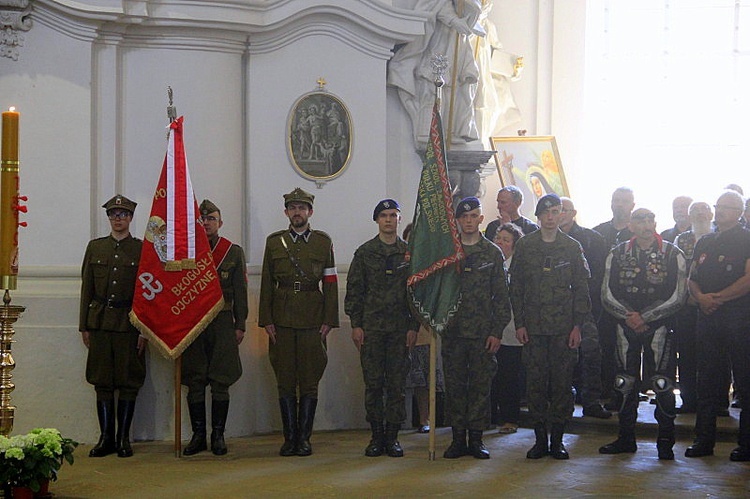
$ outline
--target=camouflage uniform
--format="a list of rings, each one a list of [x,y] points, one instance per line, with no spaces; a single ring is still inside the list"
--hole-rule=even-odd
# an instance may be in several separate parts
[[[352,328],[362,328],[365,332],[365,339],[360,354],[365,386],[365,405],[368,422],[386,422],[400,424],[406,419],[404,387],[408,354],[406,343],[406,330],[417,330],[418,324],[411,316],[408,304],[406,282],[409,272],[409,265],[405,258],[407,244],[400,238],[390,245],[383,242],[376,236],[359,247],[355,252],[347,277],[347,291],[345,301],[345,312],[350,317]],[[386,402],[384,409],[383,396],[385,388]]]
[[[457,429],[482,432],[490,424],[488,411],[491,385],[497,366],[495,355],[486,351],[487,336],[501,337],[503,330],[511,319],[507,284],[502,254],[499,248],[482,236],[476,244],[462,246],[467,258],[462,262],[461,283],[461,301],[456,315],[442,337],[442,352],[446,389],[446,411],[452,426]]]
[[[523,358],[527,376],[527,397],[530,416],[535,425],[564,425],[573,414],[574,402],[571,390],[573,370],[577,361],[577,351],[568,347],[569,336],[575,325],[581,326],[590,313],[590,301],[588,291],[589,268],[579,243],[559,230],[554,242],[542,241],[540,230],[522,238],[517,242],[510,270],[511,275],[510,292],[516,328],[526,327],[530,341],[523,347]]]

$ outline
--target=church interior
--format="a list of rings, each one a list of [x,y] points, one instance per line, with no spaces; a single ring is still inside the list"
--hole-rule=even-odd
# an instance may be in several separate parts
[[[592,22],[599,21],[613,32],[634,19],[655,23],[676,10],[677,0],[635,2],[635,12],[622,12],[618,0],[243,0],[0,0],[0,108],[19,112],[18,191],[26,200],[17,239],[17,278],[6,288],[12,305],[25,307],[3,357],[4,403],[15,407],[11,434],[50,427],[81,443],[73,466],[65,464],[51,490],[55,497],[190,497],[370,496],[637,497],[654,493],[664,497],[746,497],[750,492],[750,467],[727,460],[736,438],[739,409],[720,419],[716,456],[700,460],[682,459],[682,451],[692,441],[693,415],[678,415],[677,461],[666,463],[655,460],[653,405],[640,403],[637,454],[599,457],[595,449],[616,434],[616,422],[585,419],[577,407],[567,444],[573,458],[567,463],[523,459],[534,433],[523,425],[513,436],[484,432],[492,460],[429,460],[428,439],[406,424],[402,432],[404,459],[363,457],[367,436],[360,360],[350,338],[352,326],[343,311],[347,272],[355,249],[376,232],[371,209],[382,198],[396,198],[402,206],[402,228],[412,219],[435,92],[435,53],[447,58],[441,102],[449,173],[455,200],[474,195],[482,200],[486,223],[498,217],[495,193],[510,180],[526,185],[522,212],[531,218],[535,199],[546,190],[572,196],[587,227],[609,219],[609,194],[620,185],[630,185],[659,214],[659,230],[671,227],[670,199],[686,191],[688,178],[711,161],[732,166],[748,151],[746,122],[720,135],[731,143],[714,154],[679,136],[680,153],[666,153],[633,174],[629,164],[643,162],[628,140],[611,133],[583,135],[584,124],[604,129],[604,121],[585,121],[599,101],[611,104],[617,97],[600,93],[610,79],[601,77],[595,86],[584,78],[588,59],[600,57],[608,44],[590,44]],[[174,435],[190,438],[185,392],[175,408],[175,363],[151,347],[146,354],[147,378],[139,394],[131,433],[135,455],[127,460],[86,457],[99,435],[94,391],[85,378],[86,349],[78,329],[82,258],[88,240],[106,235],[110,228],[102,204],[119,192],[138,203],[130,232],[143,238],[167,144],[168,105],[184,118],[186,154],[196,200],[209,198],[222,208],[222,234],[244,248],[249,299],[247,334],[240,348],[243,375],[230,389],[232,404],[227,421],[228,456],[174,457]],[[312,457],[287,459],[277,456],[281,427],[274,374],[268,359],[268,337],[257,321],[265,236],[287,226],[282,195],[297,187],[316,194],[311,226],[327,232],[334,242],[342,324],[327,338],[328,365],[321,383]],[[503,171],[499,136],[533,149],[525,139],[539,136],[556,140],[552,182],[539,175],[546,165]],[[328,138],[313,145],[300,138],[299,123],[326,109]],[[632,61],[629,72],[641,74],[642,89],[660,87],[665,79],[656,67],[653,59]],[[725,184],[748,182],[746,169],[717,168],[706,201]],[[640,114],[635,120],[649,138],[646,155],[666,148],[652,142],[664,132],[657,117]],[[719,86],[706,91],[722,106],[742,114],[749,103]],[[735,92],[749,71],[742,36],[732,52],[743,59],[716,63],[736,69]],[[748,14],[747,2],[714,0],[693,7]],[[438,457],[450,440],[449,428],[436,428]],[[624,32],[636,40],[639,28],[631,24]],[[718,145],[718,132],[705,140]]]

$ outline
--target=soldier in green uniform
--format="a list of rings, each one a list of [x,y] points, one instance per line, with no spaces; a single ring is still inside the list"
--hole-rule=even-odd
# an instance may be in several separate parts
[[[378,235],[363,244],[356,250],[348,272],[345,311],[352,321],[352,339],[360,354],[365,387],[365,408],[372,431],[372,438],[365,451],[365,456],[374,457],[386,453],[392,457],[403,457],[403,451],[397,439],[399,428],[406,418],[405,403],[405,385],[407,370],[408,348],[414,345],[419,324],[411,315],[407,295],[406,280],[409,274],[409,262],[405,258],[408,244],[398,236],[398,227],[400,220],[400,207],[394,199],[386,199],[379,202],[374,209],[373,220],[378,224]]]
[[[338,283],[331,238],[325,232],[311,229],[308,218],[313,214],[314,196],[297,187],[285,196],[285,214],[290,220],[290,227],[272,234],[267,237],[263,262],[259,303],[259,326],[264,327],[269,337],[269,357],[276,376],[285,440],[280,450],[282,456],[309,456],[312,452],[310,441],[318,397],[318,385],[327,364],[327,357],[325,340],[331,329],[339,326],[338,309]]]
[[[200,214],[220,280],[225,304],[223,309],[185,351],[182,357],[182,383],[188,386],[187,400],[193,433],[191,440],[182,453],[189,456],[207,449],[206,437],[207,433],[205,390],[207,385],[211,385],[211,422],[212,426],[211,449],[216,456],[228,453],[223,435],[229,407],[229,387],[238,380],[242,373],[239,351],[239,345],[244,338],[248,313],[247,287],[244,252],[241,247],[218,235],[223,224],[220,209],[209,200],[204,200],[199,207]]]
[[[84,345],[88,348],[86,371],[86,380],[95,387],[98,419],[101,433],[98,443],[90,451],[90,457],[102,457],[116,452],[119,457],[129,457],[133,455],[129,437],[137,394],[145,379],[145,366],[144,353],[146,341],[131,324],[128,317],[132,304],[142,242],[130,234],[128,229],[137,204],[119,193],[104,204],[111,228],[111,235],[89,241],[82,264],[82,279],[79,320],[79,327]],[[117,411],[115,415],[115,391],[118,391]]]
[[[527,375],[527,396],[529,411],[534,427],[536,443],[527,453],[528,459],[538,459],[548,454],[557,459],[568,459],[569,455],[562,441],[565,425],[572,416],[574,405],[574,398],[571,390],[573,371],[577,361],[577,350],[581,341],[581,327],[591,310],[588,288],[589,269],[580,244],[559,229],[562,207],[561,199],[555,194],[548,194],[539,200],[535,213],[541,226],[539,231],[525,236],[518,241],[510,270],[512,277],[510,291],[518,341],[524,344],[523,359]],[[547,428],[551,429],[551,438],[548,443]]]
[[[453,439],[443,457],[450,459],[471,455],[478,459],[489,459],[490,455],[482,440],[483,430],[489,426],[489,410],[491,385],[497,366],[495,354],[499,348],[503,330],[511,318],[507,284],[501,250],[483,236],[479,229],[483,217],[479,200],[475,197],[469,197],[462,200],[456,208],[456,218],[461,231],[460,237],[466,258],[462,263],[460,283],[461,291],[461,301],[456,315],[442,337],[442,353],[445,376],[447,414],[452,425]],[[467,429],[469,434],[468,445],[466,439]]]

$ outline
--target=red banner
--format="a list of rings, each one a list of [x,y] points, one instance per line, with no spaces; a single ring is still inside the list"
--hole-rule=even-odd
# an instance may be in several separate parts
[[[222,291],[208,241],[201,222],[189,175],[183,140],[183,116],[171,123],[168,147],[162,170],[155,193],[144,239],[138,272],[138,280],[129,319],[166,356],[173,359],[178,357],[223,308],[224,303]]]

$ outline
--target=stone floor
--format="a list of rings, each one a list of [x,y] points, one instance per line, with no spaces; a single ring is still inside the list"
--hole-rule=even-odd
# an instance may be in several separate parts
[[[728,455],[735,445],[738,411],[732,408],[730,417],[719,418],[719,437],[714,456],[698,459],[685,459],[683,450],[691,443],[694,415],[679,415],[675,461],[660,461],[656,458],[653,404],[640,403],[638,428],[639,448],[636,454],[606,456],[598,455],[597,448],[615,438],[617,431],[617,418],[602,420],[581,417],[579,408],[565,440],[572,457],[568,462],[547,458],[535,461],[525,459],[526,450],[534,443],[533,430],[523,427],[514,435],[501,435],[491,429],[484,434],[493,459],[481,461],[468,457],[455,460],[442,459],[442,452],[450,441],[450,428],[436,429],[437,460],[428,460],[428,436],[410,430],[401,432],[400,439],[406,454],[403,458],[367,458],[362,454],[370,435],[365,431],[316,432],[313,437],[314,456],[282,458],[277,455],[281,439],[278,434],[228,440],[229,453],[221,458],[205,452],[189,458],[175,458],[171,442],[139,442],[134,445],[135,455],[127,460],[112,456],[96,459],[86,457],[91,446],[80,446],[74,466],[64,465],[58,481],[50,487],[56,498],[157,498],[270,497],[460,497],[563,498],[596,497],[717,498],[750,497],[750,463],[729,462]]]

